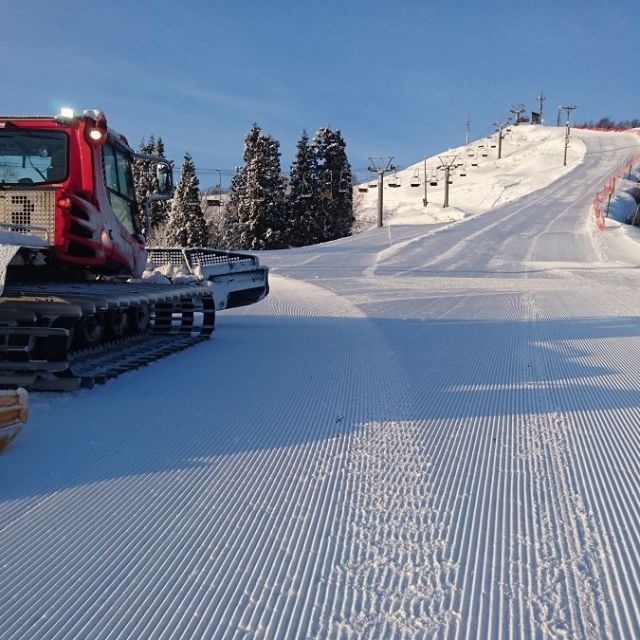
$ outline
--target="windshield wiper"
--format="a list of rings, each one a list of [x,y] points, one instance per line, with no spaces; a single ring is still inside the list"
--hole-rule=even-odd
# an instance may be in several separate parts
[[[34,165],[33,161],[30,156],[20,142],[16,139],[13,140],[13,142],[16,146],[22,153],[24,158],[28,159],[31,168],[37,172],[45,183],[48,181],[44,173]]]

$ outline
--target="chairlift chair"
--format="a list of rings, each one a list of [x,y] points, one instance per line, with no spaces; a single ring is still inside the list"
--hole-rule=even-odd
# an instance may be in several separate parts
[[[339,193],[348,193],[352,187],[352,183],[346,178],[345,172],[341,172],[338,188]]]
[[[368,192],[369,187],[365,184],[360,184],[358,187],[358,191],[361,193],[365,193]]]
[[[413,187],[419,187],[421,184],[419,173],[419,170],[416,170],[413,175],[410,182],[410,186]]]
[[[323,177],[323,184],[324,192],[327,197],[332,197],[333,193],[333,170],[325,170]]]
[[[395,175],[389,180],[388,186],[392,188],[398,188],[401,186],[401,182],[399,177],[397,174],[393,174]]]
[[[305,180],[303,180],[301,186],[300,198],[309,198],[313,195],[312,192],[312,188],[310,184]]]

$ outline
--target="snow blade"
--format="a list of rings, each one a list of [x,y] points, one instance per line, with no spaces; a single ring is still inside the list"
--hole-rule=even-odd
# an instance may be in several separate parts
[[[20,431],[28,416],[28,395],[25,389],[20,388],[12,390],[0,390],[0,452],[4,450]]]

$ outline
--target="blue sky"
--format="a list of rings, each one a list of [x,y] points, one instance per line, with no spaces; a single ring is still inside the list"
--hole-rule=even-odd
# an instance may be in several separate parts
[[[242,162],[243,138],[254,121],[281,142],[283,171],[287,171],[301,131],[326,126],[342,130],[353,169],[366,168],[368,155],[392,155],[400,167],[464,142],[467,113],[471,119],[472,138],[488,133],[494,120],[506,117],[511,104],[521,102],[531,109],[541,88],[546,95],[546,121],[554,123],[558,103],[576,103],[575,120],[584,121],[608,115],[616,119],[640,117],[640,84],[637,73],[640,8],[628,1],[548,0],[509,2],[498,0],[418,1],[304,0],[142,2],[115,0],[99,4],[67,0],[3,0],[0,78],[3,113],[55,113],[61,105],[104,110],[112,127],[127,135],[132,145],[152,133],[164,137],[168,155],[179,161],[186,150],[192,153],[204,187],[218,180],[205,169],[231,169]]]

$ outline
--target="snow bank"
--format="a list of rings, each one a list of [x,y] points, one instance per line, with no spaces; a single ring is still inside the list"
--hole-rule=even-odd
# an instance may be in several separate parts
[[[622,223],[631,224],[638,207],[638,204],[631,190],[632,185],[637,192],[638,185],[628,180],[623,180],[620,186],[620,190],[613,194],[607,208],[607,217]]]

